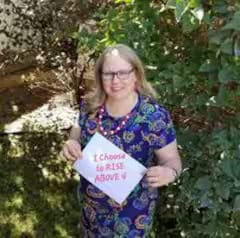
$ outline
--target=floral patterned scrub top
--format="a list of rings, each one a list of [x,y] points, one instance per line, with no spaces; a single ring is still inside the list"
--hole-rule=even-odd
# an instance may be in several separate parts
[[[100,238],[104,237],[111,238],[129,238],[148,237],[150,233],[158,193],[157,189],[149,190],[145,176],[131,193],[127,199],[120,205],[118,204],[81,176],[79,190],[82,201],[81,228],[81,237],[96,238]],[[154,166],[157,162],[154,154],[154,150],[159,149],[174,141],[176,137],[172,122],[169,115],[168,111],[154,101],[150,98],[143,95],[139,95],[138,102],[132,110],[130,118],[122,129],[115,134],[107,136],[107,139],[123,150],[146,167]],[[90,119],[84,111],[84,107],[82,107],[78,121],[81,128],[81,144],[82,150],[97,130],[97,119]],[[112,118],[105,109],[102,120],[102,124],[105,130],[115,129],[120,123],[122,118]]]

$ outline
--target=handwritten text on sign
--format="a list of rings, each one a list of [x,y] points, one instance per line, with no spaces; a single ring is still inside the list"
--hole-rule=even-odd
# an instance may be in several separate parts
[[[87,145],[82,152],[83,154],[83,159],[77,160],[74,164],[74,168],[85,178],[101,190],[110,197],[120,204],[125,200],[130,193],[143,177],[147,169],[138,162],[116,146],[104,137],[97,132],[91,139]]]
[[[97,174],[95,178],[95,183],[109,181],[117,181],[121,179],[125,180],[126,178],[125,164],[124,161],[126,157],[125,153],[115,154],[110,154],[104,153],[106,154],[94,154],[94,161],[96,164],[96,172],[101,174]],[[110,173],[113,172],[115,173]]]

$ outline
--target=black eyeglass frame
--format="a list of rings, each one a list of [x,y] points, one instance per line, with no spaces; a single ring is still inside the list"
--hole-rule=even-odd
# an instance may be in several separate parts
[[[115,75],[116,75],[118,79],[122,80],[126,80],[130,77],[128,76],[136,69],[133,67],[129,70],[121,70],[114,72],[107,72],[101,71],[102,79],[104,81],[112,81],[114,79]],[[107,77],[109,76],[109,78],[105,78]]]

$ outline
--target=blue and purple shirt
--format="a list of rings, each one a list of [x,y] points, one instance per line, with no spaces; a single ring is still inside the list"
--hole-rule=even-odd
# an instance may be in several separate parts
[[[158,189],[149,190],[145,176],[131,193],[121,206],[81,176],[79,190],[82,200],[81,229],[84,232],[86,237],[101,238],[105,237],[110,238],[136,238],[148,237],[150,233],[153,220],[153,216],[158,196]],[[138,102],[132,110],[130,119],[126,123],[122,129],[115,134],[107,136],[107,139],[124,151],[143,165],[148,168],[157,164],[157,160],[154,151],[162,148],[176,139],[175,131],[168,111],[157,103],[155,100],[143,95],[139,95]],[[97,118],[90,118],[82,106],[78,122],[81,129],[81,145],[83,149],[94,134],[98,129]],[[109,115],[105,109],[102,120],[102,125],[106,131],[115,129],[123,118],[115,118]]]

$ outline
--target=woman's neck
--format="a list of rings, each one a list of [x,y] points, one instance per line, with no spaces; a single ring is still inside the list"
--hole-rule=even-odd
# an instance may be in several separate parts
[[[108,98],[106,101],[106,109],[109,115],[113,116],[114,117],[119,117],[124,116],[129,113],[133,109],[136,104],[138,100],[138,94],[135,92],[133,93],[127,97],[122,99],[114,99]]]

